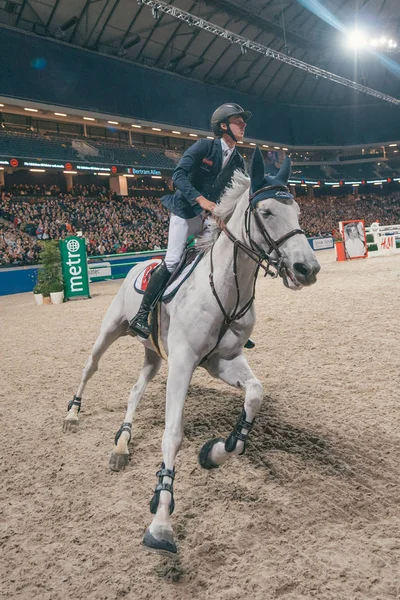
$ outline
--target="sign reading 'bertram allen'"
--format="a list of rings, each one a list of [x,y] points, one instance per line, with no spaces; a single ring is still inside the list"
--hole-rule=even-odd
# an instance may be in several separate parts
[[[72,236],[60,241],[60,246],[62,265],[62,269],[64,281],[64,293],[66,299],[80,297],[90,297],[88,273],[87,262],[86,247],[84,238]]]

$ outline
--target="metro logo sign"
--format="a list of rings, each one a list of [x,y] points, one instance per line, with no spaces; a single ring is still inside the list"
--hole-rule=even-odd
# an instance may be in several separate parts
[[[62,269],[64,281],[64,291],[66,299],[78,297],[90,297],[87,261],[85,239],[75,236],[71,236],[60,241],[60,247],[62,263]]]

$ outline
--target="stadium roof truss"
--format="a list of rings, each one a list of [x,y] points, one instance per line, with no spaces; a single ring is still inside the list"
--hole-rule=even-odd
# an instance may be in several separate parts
[[[355,101],[365,104],[378,99],[400,105],[400,53],[382,57],[378,52],[367,52],[357,57],[343,46],[343,31],[358,22],[374,29],[375,33],[400,37],[400,2],[393,0],[168,0],[67,0],[0,0],[0,23],[42,35],[58,38],[68,43],[120,57],[127,60],[177,73],[184,76],[263,97],[268,100],[297,105],[352,105]]]

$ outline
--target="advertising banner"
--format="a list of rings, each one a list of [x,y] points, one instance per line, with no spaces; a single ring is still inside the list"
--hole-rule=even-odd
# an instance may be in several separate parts
[[[87,262],[86,247],[84,238],[74,236],[70,236],[60,241],[60,245],[62,268],[64,283],[64,294],[66,299],[81,297],[90,297]]]

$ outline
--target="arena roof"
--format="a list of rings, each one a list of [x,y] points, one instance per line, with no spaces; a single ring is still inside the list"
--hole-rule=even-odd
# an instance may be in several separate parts
[[[195,26],[190,25],[162,12],[157,13],[148,6],[133,0],[0,0],[0,23],[37,34],[60,39],[68,43],[115,56],[119,56],[136,63],[159,68],[208,83],[252,94],[270,101],[301,106],[345,106],[378,102],[374,98],[298,69],[294,66],[240,47]],[[343,32],[357,23],[367,27],[375,35],[385,35],[400,40],[400,1],[394,0],[265,0],[165,0],[170,4],[244,37],[280,52],[394,97],[400,97],[400,53],[396,50],[389,54],[370,50],[358,54],[358,58],[343,45]]]

